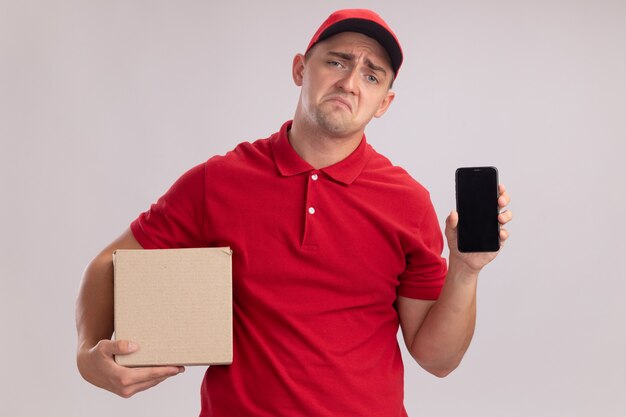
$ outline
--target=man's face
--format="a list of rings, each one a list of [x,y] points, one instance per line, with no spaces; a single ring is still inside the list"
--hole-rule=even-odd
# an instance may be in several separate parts
[[[315,45],[306,56],[297,55],[294,60],[293,74],[295,83],[302,87],[300,99],[300,112],[305,119],[331,136],[342,137],[361,132],[373,117],[381,117],[393,100],[394,94],[389,88],[393,75],[389,57],[384,49],[377,41],[363,34],[352,32],[344,32],[333,36]]]

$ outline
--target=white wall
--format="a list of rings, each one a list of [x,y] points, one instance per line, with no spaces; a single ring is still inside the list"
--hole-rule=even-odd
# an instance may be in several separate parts
[[[580,1],[550,0],[259,2],[160,1],[0,0],[0,325],[2,329],[0,395],[3,416],[196,415],[203,369],[195,368],[127,401],[84,383],[75,368],[74,300],[83,268],[91,258],[155,200],[184,170],[216,153],[223,153],[239,142],[268,136],[293,115],[298,91],[289,78],[292,56],[305,48],[313,32],[333,9],[349,6],[374,8],[389,22],[401,40],[407,58],[395,86],[397,98],[389,112],[370,126],[367,140],[429,188],[441,222],[454,205],[453,170],[462,165],[495,164],[509,189],[516,218],[510,227],[512,237],[500,257],[482,273],[479,286],[479,316],[475,340],[459,370],[441,381],[423,372],[406,357],[406,406],[411,416],[626,416],[626,272],[624,162],[626,151],[626,3],[619,0]]]

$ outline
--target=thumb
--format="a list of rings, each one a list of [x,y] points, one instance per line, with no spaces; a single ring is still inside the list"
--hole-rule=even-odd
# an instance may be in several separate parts
[[[130,341],[124,340],[118,340],[114,341],[108,341],[106,350],[109,354],[114,355],[121,355],[133,353],[139,349],[139,346],[135,343]]]
[[[450,231],[454,231],[456,228],[458,224],[458,212],[457,212],[453,210],[446,219],[446,234]]]
[[[450,212],[450,213],[446,219],[445,234],[449,244],[449,247],[452,242],[456,242],[456,231],[458,224],[458,213],[454,210]]]

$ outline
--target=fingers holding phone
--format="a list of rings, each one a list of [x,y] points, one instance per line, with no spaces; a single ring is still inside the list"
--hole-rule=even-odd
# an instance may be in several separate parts
[[[504,246],[504,244],[509,235],[508,230],[503,227],[513,218],[513,213],[506,208],[510,202],[510,197],[504,185],[499,184],[498,188],[499,192],[498,204],[500,213],[498,216],[498,221],[500,225],[500,247]]]

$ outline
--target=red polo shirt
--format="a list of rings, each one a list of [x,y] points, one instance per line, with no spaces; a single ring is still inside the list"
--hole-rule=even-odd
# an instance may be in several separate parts
[[[202,416],[316,416],[405,416],[403,401],[403,366],[397,339],[399,321],[394,305],[397,295],[422,299],[437,299],[446,274],[441,231],[427,191],[400,168],[393,165],[363,140],[351,155],[335,165],[317,170],[299,157],[288,142],[289,121],[278,132],[267,139],[243,143],[224,156],[217,156],[185,173],[156,204],[132,223],[131,229],[138,242],[146,249],[161,248],[229,246],[233,249],[234,348],[232,365],[208,367],[202,386]]]

